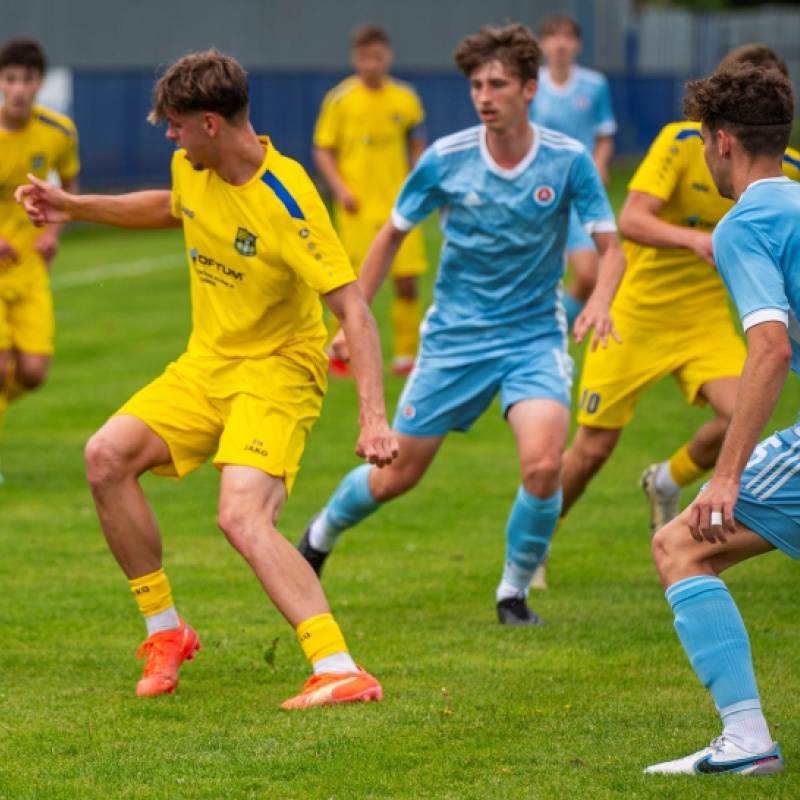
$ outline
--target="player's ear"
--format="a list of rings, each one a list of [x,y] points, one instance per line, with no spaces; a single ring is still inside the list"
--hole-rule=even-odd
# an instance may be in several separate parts
[[[219,131],[220,125],[220,119],[217,114],[210,112],[205,112],[202,118],[203,128],[210,137],[216,136]]]

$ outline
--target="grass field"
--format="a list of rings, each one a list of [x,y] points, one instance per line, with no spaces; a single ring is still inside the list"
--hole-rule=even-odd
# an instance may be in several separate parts
[[[125,580],[106,548],[84,479],[82,448],[89,435],[136,389],[153,377],[185,347],[189,315],[186,271],[179,234],[73,230],[65,236],[54,279],[59,348],[48,386],[11,409],[0,449],[6,483],[0,490],[0,584],[3,602],[0,650],[0,798],[477,798],[796,798],[800,796],[800,705],[797,572],[791,560],[776,553],[733,569],[726,577],[749,627],[764,706],[786,754],[788,773],[769,779],[642,776],[644,765],[697,750],[720,732],[718,717],[679,646],[649,554],[648,510],[636,482],[643,467],[672,453],[706,417],[704,411],[686,408],[671,382],[662,382],[644,399],[614,458],[575,509],[553,547],[547,592],[533,593],[532,604],[549,624],[533,631],[503,628],[495,620],[494,592],[503,560],[505,519],[519,481],[515,447],[495,405],[468,436],[451,436],[423,484],[348,534],[327,565],[324,586],[356,658],[383,680],[384,703],[285,713],[278,703],[298,690],[309,672],[294,636],[215,525],[218,473],[208,466],[179,484],[147,477],[143,479],[164,533],[166,563],[180,612],[199,630],[205,649],[185,667],[177,694],[147,702],[134,697],[141,666],[133,654],[145,631]],[[293,542],[348,469],[355,465],[356,414],[353,384],[333,382],[280,527]],[[800,399],[797,381],[792,377],[776,414],[775,427],[793,422]],[[388,403],[392,409],[402,383],[387,378]],[[265,661],[266,648],[278,637],[274,666]],[[385,295],[375,311],[385,321]],[[613,187],[617,205],[623,180]]]

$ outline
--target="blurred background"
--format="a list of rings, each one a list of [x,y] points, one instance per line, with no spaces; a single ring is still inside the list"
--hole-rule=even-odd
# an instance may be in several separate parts
[[[607,74],[619,128],[616,140],[617,158],[641,156],[664,123],[680,118],[684,82],[709,73],[727,51],[744,43],[766,43],[786,58],[795,81],[800,75],[800,3],[758,3],[727,0],[643,3],[632,0],[419,0],[190,0],[0,0],[1,40],[27,34],[42,42],[52,67],[41,101],[74,117],[80,133],[83,189],[128,188],[168,183],[170,146],[160,129],[147,124],[154,80],[161,68],[187,52],[214,46],[242,61],[251,82],[252,116],[257,132],[269,134],[280,151],[310,167],[311,132],[324,93],[349,73],[349,36],[354,26],[366,22],[380,23],[391,33],[395,55],[394,75],[414,83],[426,109],[429,141],[476,122],[465,82],[452,63],[452,53],[461,39],[485,24],[524,23],[537,32],[540,19],[556,10],[573,15],[582,26],[584,50],[579,63]]]

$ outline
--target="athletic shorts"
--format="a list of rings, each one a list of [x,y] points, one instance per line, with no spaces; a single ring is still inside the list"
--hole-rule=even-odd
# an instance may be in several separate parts
[[[520,401],[531,399],[551,399],[559,401],[569,408],[573,365],[561,335],[538,340],[535,346],[524,352],[480,361],[463,366],[449,367],[429,366],[424,356],[418,359],[403,389],[393,423],[393,428],[400,433],[420,437],[444,435],[452,431],[467,432],[499,393],[504,418],[510,407]]]
[[[136,394],[116,414],[136,416],[166,442],[171,455],[171,463],[156,467],[154,474],[180,479],[200,467],[210,458],[218,469],[226,464],[252,467],[285,480],[287,494],[291,491],[307,437],[321,410],[323,391],[307,369],[282,356],[274,356],[262,359],[201,359],[184,354],[178,361],[169,365],[163,374]]]
[[[340,213],[336,219],[336,227],[340,240],[357,275],[360,271],[363,261],[375,237],[383,224],[365,221],[356,216]],[[421,275],[427,271],[428,265],[421,227],[414,227],[405,237],[392,266],[390,274],[394,279]]]
[[[54,320],[53,305],[48,273],[40,257],[31,258],[29,268],[24,265],[17,265],[10,271],[0,269],[0,350],[14,349],[24,353],[50,355],[54,350]]]
[[[728,315],[719,317],[713,324],[676,327],[666,330],[638,329],[615,319],[615,327],[622,340],[621,344],[610,339],[607,349],[600,347],[594,352],[586,351],[579,391],[577,422],[582,425],[606,429],[624,428],[633,418],[635,406],[644,392],[664,376],[672,375],[688,403],[702,407],[707,403],[699,393],[701,387],[709,381],[740,376],[746,357],[746,348]]]
[[[573,205],[570,210],[570,216],[566,250],[568,257],[571,252],[586,250],[596,251],[594,240],[584,227]]]
[[[734,512],[734,517],[763,537],[781,551],[795,559],[800,559],[800,425],[772,434],[757,446],[742,476],[740,494]]]

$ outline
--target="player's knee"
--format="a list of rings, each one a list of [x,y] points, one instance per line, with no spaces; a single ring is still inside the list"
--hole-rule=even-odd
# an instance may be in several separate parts
[[[692,561],[692,553],[695,549],[690,547],[694,542],[683,519],[679,516],[655,533],[651,544],[652,556],[659,576],[665,586],[671,585],[684,574]]]
[[[264,537],[272,531],[272,526],[242,505],[235,502],[222,500],[219,505],[217,521],[219,527],[230,543],[249,563],[264,545]]]
[[[417,280],[414,276],[409,276],[395,279],[395,290],[398,297],[407,300],[416,300],[418,295],[417,284]]]
[[[130,464],[115,442],[101,433],[97,433],[89,439],[85,449],[85,458],[87,469],[87,478],[90,484],[94,487],[106,484],[116,484],[122,482],[130,473]]]
[[[557,489],[560,482],[561,464],[561,454],[557,452],[543,454],[534,459],[525,462],[522,466],[522,483],[526,490],[535,496],[548,497]]]
[[[374,477],[370,481],[369,490],[374,500],[381,503],[389,501],[409,491],[416,486],[421,478],[421,474],[413,468],[399,469],[385,468],[381,470],[373,470]]]
[[[576,436],[572,449],[573,455],[579,459],[582,472],[593,476],[605,464],[614,452],[619,436],[605,432],[588,436]]]

